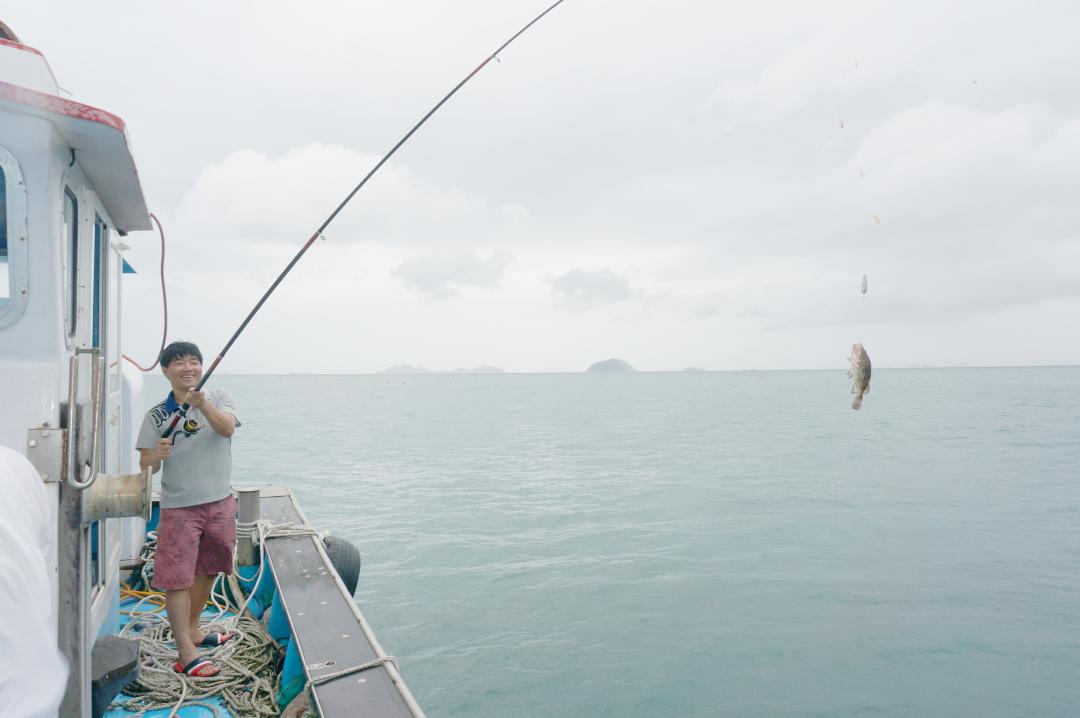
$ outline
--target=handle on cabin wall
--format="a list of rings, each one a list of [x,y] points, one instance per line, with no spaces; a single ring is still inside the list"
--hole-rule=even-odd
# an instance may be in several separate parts
[[[90,407],[92,419],[89,440],[89,461],[82,465],[81,478],[75,478],[73,469],[72,476],[68,478],[67,485],[76,490],[84,490],[93,485],[98,476],[98,441],[101,423],[103,388],[105,361],[100,348],[76,349],[76,355],[71,357],[70,366],[69,395],[69,419],[68,423],[69,439],[69,466],[75,466],[73,460],[82,463],[74,442],[75,411],[77,392],[78,354],[90,354],[92,367],[92,383]]]

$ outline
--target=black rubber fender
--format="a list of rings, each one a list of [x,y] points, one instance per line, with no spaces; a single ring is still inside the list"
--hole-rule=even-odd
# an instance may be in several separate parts
[[[359,549],[346,539],[330,535],[323,539],[325,550],[331,563],[351,595],[354,595],[357,587],[361,566],[361,557]]]

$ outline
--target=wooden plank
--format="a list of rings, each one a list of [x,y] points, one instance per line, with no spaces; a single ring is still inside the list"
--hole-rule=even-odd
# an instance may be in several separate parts
[[[300,655],[309,679],[316,680],[320,677],[367,663],[377,658],[376,650],[365,634],[352,606],[352,600],[334,579],[333,569],[327,565],[315,544],[316,536],[271,538],[267,542],[267,553]],[[322,718],[341,718],[356,716],[414,716],[405,697],[408,688],[399,687],[385,664],[358,672],[337,678],[316,687],[314,692]],[[276,524],[291,522],[303,524],[303,518],[290,495],[267,496],[264,492],[260,501],[260,516]]]

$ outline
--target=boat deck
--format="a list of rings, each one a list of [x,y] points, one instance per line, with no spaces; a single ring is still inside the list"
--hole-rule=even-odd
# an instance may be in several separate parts
[[[277,582],[278,595],[287,615],[301,663],[308,679],[317,682],[322,678],[377,661],[383,654],[352,598],[333,570],[320,541],[310,536],[272,538],[267,541],[267,554]],[[322,718],[344,718],[348,716],[410,716],[419,713],[401,678],[392,664],[383,663],[329,680],[313,688],[316,705]],[[261,491],[261,516],[275,524],[293,522],[306,525],[306,520],[288,489],[271,488]]]
[[[179,708],[175,714],[178,718],[223,718],[228,717],[235,718],[234,714],[229,710],[224,700],[218,696],[197,701],[201,705],[192,705],[193,701],[187,701]],[[114,706],[117,703],[129,699],[129,695],[122,693],[114,701],[114,705],[104,712],[103,718],[129,718],[140,714],[136,711]],[[131,622],[132,618],[124,612],[135,606],[139,599],[125,598],[120,602],[121,620],[121,628]],[[171,709],[165,708],[144,712],[141,718],[165,718],[170,715]],[[215,609],[208,608],[202,612],[202,620],[208,623],[219,617],[219,612]],[[226,617],[234,614],[226,613]],[[209,704],[212,708],[201,704]]]
[[[255,594],[249,607],[256,617],[262,617],[271,636],[286,649],[281,678],[281,707],[310,683],[317,713],[324,718],[344,718],[348,716],[423,716],[392,661],[387,659],[348,591],[334,569],[319,537],[310,534],[298,536],[277,536],[266,539],[264,575],[256,586],[254,571],[241,575],[247,589]],[[261,487],[260,492],[260,517],[274,525],[308,526],[306,520],[290,490],[284,487]],[[234,715],[221,698],[186,701],[176,714],[182,718],[221,718]],[[137,713],[115,705],[129,697],[122,693],[105,713],[104,718],[127,718]],[[133,619],[123,613],[135,605],[137,598],[124,598],[120,606],[122,627]],[[168,717],[170,709],[147,711],[144,718]],[[220,615],[216,608],[202,612],[207,623]]]

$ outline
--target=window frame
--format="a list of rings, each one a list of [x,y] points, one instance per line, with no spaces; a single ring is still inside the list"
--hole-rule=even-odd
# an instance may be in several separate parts
[[[13,325],[24,315],[28,302],[28,243],[26,186],[20,164],[11,152],[0,145],[0,169],[4,174],[5,205],[7,241],[7,261],[1,265],[8,274],[8,295],[0,303],[0,331]]]
[[[77,195],[70,183],[65,181],[63,185],[61,212],[61,225],[64,230],[62,241],[65,261],[63,278],[64,286],[65,339],[70,348],[77,339],[79,291],[79,256],[80,252],[79,239],[80,203]],[[66,218],[68,200],[70,200],[73,215],[69,223]]]

